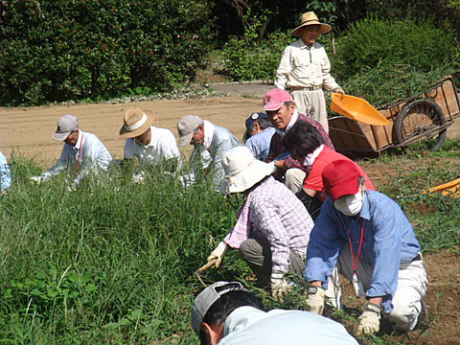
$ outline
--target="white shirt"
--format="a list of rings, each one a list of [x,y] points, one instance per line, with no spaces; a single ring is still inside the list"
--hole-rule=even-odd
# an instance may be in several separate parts
[[[155,165],[170,159],[177,159],[179,169],[182,163],[174,135],[167,129],[150,126],[151,136],[150,143],[146,146],[137,142],[132,138],[126,139],[124,149],[124,158],[130,159],[134,157],[138,159],[140,164],[146,164]]]
[[[301,87],[323,85],[326,89],[333,90],[339,86],[330,74],[331,65],[326,52],[323,46],[316,41],[311,47],[306,46],[300,38],[286,47],[282,55],[279,66],[276,73],[275,87],[282,89],[293,87]]]
[[[75,146],[64,144],[63,150],[59,159],[55,165],[41,175],[41,179],[44,181],[48,180],[57,175],[67,168],[80,170],[74,181],[74,185],[78,185],[83,177],[90,172],[97,172],[100,170],[107,171],[109,165],[112,159],[111,155],[103,144],[94,134],[85,132],[80,130],[77,142]]]
[[[243,306],[233,311],[226,320],[224,326],[224,336],[218,343],[218,345],[233,345],[240,344],[251,345],[255,344],[274,345],[309,345],[313,344],[344,345],[357,345],[358,343],[345,329],[341,324],[330,319],[307,311],[289,310],[280,310],[278,309],[266,312],[247,306]]]

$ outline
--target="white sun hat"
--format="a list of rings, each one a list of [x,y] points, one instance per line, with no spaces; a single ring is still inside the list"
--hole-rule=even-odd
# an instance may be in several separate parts
[[[225,179],[226,190],[230,193],[237,193],[246,191],[267,176],[272,175],[274,168],[274,162],[270,163],[266,163],[256,159],[251,152],[246,146],[239,146],[228,151],[224,154],[222,162],[224,170],[226,174]]]

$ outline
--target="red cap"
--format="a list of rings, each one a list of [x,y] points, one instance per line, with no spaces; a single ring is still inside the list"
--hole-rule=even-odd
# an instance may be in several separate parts
[[[359,191],[358,177],[362,176],[355,162],[344,160],[338,160],[332,162],[323,169],[322,176],[324,189],[334,203],[339,197],[346,195],[355,194]]]
[[[290,95],[287,91],[280,89],[276,88],[267,92],[264,97],[263,102],[263,110],[266,111],[273,111],[277,110],[286,102],[291,102],[293,101],[291,96]]]

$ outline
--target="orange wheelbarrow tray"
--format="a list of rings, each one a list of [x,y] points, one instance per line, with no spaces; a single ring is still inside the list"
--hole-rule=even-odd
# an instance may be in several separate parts
[[[330,109],[353,120],[355,120],[365,124],[372,125],[387,125],[391,123],[370,104],[365,100],[361,98],[353,96],[347,95],[342,95],[338,93],[332,93],[331,98],[331,102]]]

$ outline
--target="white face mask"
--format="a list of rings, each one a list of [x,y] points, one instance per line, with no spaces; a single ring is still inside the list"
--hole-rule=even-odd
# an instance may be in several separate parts
[[[351,195],[346,195],[339,198],[334,202],[334,207],[339,211],[346,216],[353,216],[357,215],[361,211],[363,204],[363,194],[360,189],[357,194]]]

